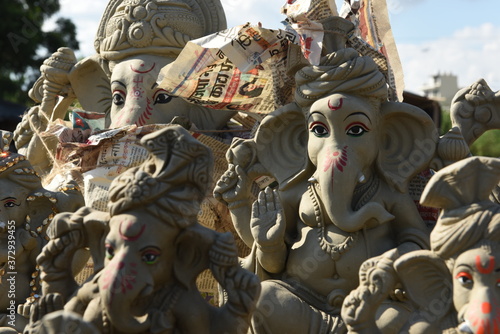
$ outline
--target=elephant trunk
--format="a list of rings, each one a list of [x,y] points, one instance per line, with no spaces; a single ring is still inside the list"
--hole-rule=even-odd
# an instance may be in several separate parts
[[[347,147],[342,148],[344,149],[333,152],[333,154],[326,154],[323,161],[318,165],[316,174],[320,189],[319,192],[320,197],[323,201],[325,212],[335,226],[346,232],[356,232],[366,226],[369,221],[373,219],[380,224],[384,223],[394,218],[381,204],[372,202],[367,203],[357,210],[353,210],[352,205],[354,192],[356,188],[360,183],[365,181],[364,178],[362,165],[352,158],[348,156]]]
[[[99,289],[102,302],[103,310],[106,314],[112,326],[122,333],[138,333],[147,331],[150,326],[150,320],[147,313],[141,316],[135,316],[132,306],[137,300],[150,295],[153,293],[153,285],[143,275],[138,275],[131,264],[126,263],[116,256],[103,270],[99,282]]]
[[[491,287],[483,286],[474,287],[471,293],[472,296],[470,302],[459,310],[458,317],[460,320],[464,320],[464,323],[459,326],[465,329],[467,326],[471,333],[480,333],[489,334],[498,333],[498,327],[500,320],[500,310],[495,294]]]

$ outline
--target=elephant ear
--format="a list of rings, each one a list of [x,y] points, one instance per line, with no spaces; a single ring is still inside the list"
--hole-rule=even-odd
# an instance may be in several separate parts
[[[110,111],[112,98],[111,90],[109,69],[107,61],[96,54],[82,60],[75,65],[69,74],[69,80],[72,88],[77,98],[84,110],[102,113],[108,115]]]
[[[188,289],[194,286],[197,276],[204,270],[209,268],[209,258],[210,238],[201,226],[192,226],[182,231],[176,239],[176,256],[174,262],[174,274],[178,282]]]
[[[278,182],[283,190],[295,178],[292,178],[306,169],[308,165],[307,148],[307,131],[305,119],[301,109],[296,103],[291,103],[278,109],[264,118],[257,131],[254,139],[256,146],[257,154],[259,162],[267,169]]]
[[[452,277],[444,261],[434,253],[428,250],[419,250],[404,255],[394,262],[394,267],[398,275],[401,280],[408,297],[419,306],[420,310],[428,310],[437,311],[435,306],[439,305],[440,316],[444,316],[449,311],[452,304]]]
[[[401,192],[407,191],[409,181],[420,172],[427,168],[435,153],[438,137],[438,133],[435,125],[432,119],[421,109],[406,103],[394,102],[387,102],[382,104],[381,109],[381,125],[380,149],[377,161],[377,166],[381,174],[390,185]]]

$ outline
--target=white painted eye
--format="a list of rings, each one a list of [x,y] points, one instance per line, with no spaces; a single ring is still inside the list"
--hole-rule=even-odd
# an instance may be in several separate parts
[[[120,91],[114,91],[112,96],[113,102],[115,105],[120,106],[124,104],[125,100],[124,93]]]
[[[111,244],[106,244],[105,246],[106,254],[106,258],[111,260],[114,256],[114,250],[113,246],[109,245]]]
[[[459,283],[463,286],[468,287],[473,285],[473,280],[471,275],[467,272],[459,272],[455,277]]]
[[[329,130],[327,126],[323,123],[321,122],[313,122],[309,127],[309,131],[313,133],[316,137],[325,137],[329,135]]]
[[[346,134],[353,137],[358,137],[363,135],[365,133],[370,131],[364,126],[360,123],[356,123],[346,129]]]
[[[171,101],[172,98],[173,97],[165,93],[161,93],[157,95],[155,99],[154,104],[165,104]]]
[[[146,263],[147,264],[152,264],[156,263],[159,258],[160,254],[160,252],[156,249],[148,249],[144,251],[142,255],[142,261]]]

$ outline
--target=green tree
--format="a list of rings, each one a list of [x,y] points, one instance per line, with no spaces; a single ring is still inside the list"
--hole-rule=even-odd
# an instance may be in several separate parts
[[[60,10],[59,0],[9,0],[2,2],[2,9],[0,13],[0,67],[0,99],[23,104],[28,104],[30,100],[26,92],[40,75],[39,69],[44,60],[60,47],[66,46],[78,51],[79,45],[76,39],[76,27],[70,19],[60,18],[56,21],[56,28],[51,31],[43,31],[42,27],[44,22]]]

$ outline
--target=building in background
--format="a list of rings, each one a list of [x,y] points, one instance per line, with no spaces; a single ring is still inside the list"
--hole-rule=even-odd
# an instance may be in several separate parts
[[[421,88],[427,98],[438,101],[442,108],[449,109],[452,100],[455,95],[459,89],[458,84],[458,80],[456,75],[443,73],[443,74],[438,73],[437,75],[432,76],[430,82],[426,85]]]

